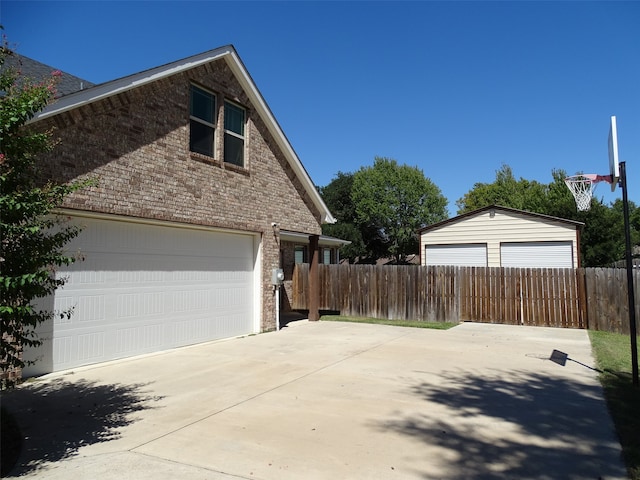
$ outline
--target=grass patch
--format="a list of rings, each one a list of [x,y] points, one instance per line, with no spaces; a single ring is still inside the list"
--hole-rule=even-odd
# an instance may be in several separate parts
[[[640,418],[637,409],[640,404],[640,388],[634,387],[632,383],[632,373],[630,339],[628,335],[597,331],[589,331],[590,340],[598,368],[604,372],[600,374],[600,380],[603,387],[608,407],[617,431],[623,451],[623,456],[631,478],[635,480],[640,480]]]
[[[22,437],[21,432],[15,419],[4,407],[0,407],[0,424],[1,429],[0,448],[1,453],[0,476],[5,477],[11,470],[17,461],[21,451],[22,445]]]
[[[319,320],[329,321],[348,322],[359,323],[380,324],[393,326],[397,326],[419,328],[426,328],[444,330],[451,328],[459,324],[456,323],[446,322],[433,322],[410,320],[395,320],[367,317],[356,317],[337,315],[322,315]]]

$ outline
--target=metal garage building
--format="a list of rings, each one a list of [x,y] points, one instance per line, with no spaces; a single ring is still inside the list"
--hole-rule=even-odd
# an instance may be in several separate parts
[[[425,227],[419,231],[421,260],[421,265],[451,265],[466,266],[554,268],[577,268],[579,264],[579,240],[580,228],[584,223],[498,206],[489,206]]]

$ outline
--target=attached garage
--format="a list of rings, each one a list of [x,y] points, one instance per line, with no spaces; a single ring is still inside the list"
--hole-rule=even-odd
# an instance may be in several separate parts
[[[37,157],[38,183],[68,184],[76,181],[87,186],[67,195],[59,206],[61,211],[88,226],[69,248],[81,251],[85,259],[60,273],[70,280],[42,305],[48,311],[74,309],[69,319],[59,315],[33,332],[46,344],[24,352],[24,360],[37,360],[33,366],[8,372],[11,377],[47,373],[216,339],[274,330],[278,327],[278,289],[274,288],[272,270],[283,267],[281,232],[294,232],[309,243],[322,233],[322,224],[336,222],[233,46],[224,46],[84,89],[81,81],[68,83],[61,96],[29,120],[30,128],[42,132],[56,129],[56,148]],[[37,80],[55,68],[21,57],[20,64],[24,74]],[[233,124],[232,138],[216,127]],[[308,316],[317,320],[316,308]]]
[[[83,232],[69,245],[70,251],[79,250],[85,259],[58,273],[69,279],[51,300],[55,312],[73,309],[71,318],[56,316],[54,321],[41,327],[41,338],[47,339],[45,346],[38,349],[38,364],[25,370],[28,375],[54,371],[259,331],[259,301],[256,265],[259,239],[251,234],[191,228],[181,228],[165,224],[137,223],[107,219],[84,218],[74,220],[85,226]]]
[[[512,243],[501,243],[501,266],[506,267],[541,268],[573,268],[574,264],[572,250],[572,242],[512,242]]]
[[[424,255],[425,261],[424,265],[443,265],[466,266],[476,266],[487,267],[487,244],[461,244],[459,245],[426,245]]]

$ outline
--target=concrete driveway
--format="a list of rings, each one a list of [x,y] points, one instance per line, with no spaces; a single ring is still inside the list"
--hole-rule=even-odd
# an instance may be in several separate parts
[[[359,324],[300,321],[277,332],[194,346],[49,376],[1,397],[3,404],[18,415],[25,437],[23,456],[11,475],[39,479],[278,479],[610,479],[626,477],[616,436],[596,376],[586,331],[466,323],[446,331]],[[547,359],[554,348],[570,354],[565,367]]]

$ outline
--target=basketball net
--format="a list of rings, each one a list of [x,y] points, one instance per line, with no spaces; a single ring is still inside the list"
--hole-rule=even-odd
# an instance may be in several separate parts
[[[597,183],[604,181],[611,183],[611,176],[603,176],[595,174],[581,174],[577,175],[571,176],[565,178],[565,183],[573,195],[576,202],[578,211],[586,211],[590,209],[591,200]]]

